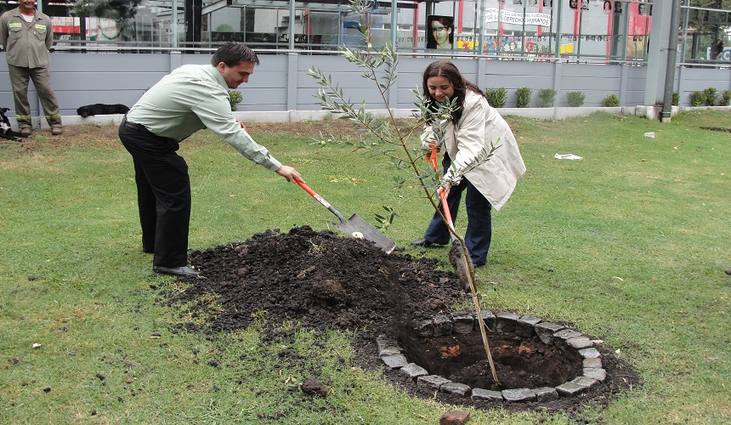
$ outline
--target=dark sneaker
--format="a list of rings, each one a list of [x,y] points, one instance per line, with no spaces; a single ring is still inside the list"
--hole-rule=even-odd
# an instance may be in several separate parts
[[[153,272],[160,274],[164,274],[173,275],[180,277],[191,278],[203,278],[200,272],[196,270],[191,266],[185,266],[170,268],[162,266],[153,266]]]
[[[416,240],[411,242],[412,246],[416,246],[428,248],[433,247],[442,247],[448,245],[446,244],[441,244],[427,240],[422,238],[423,239]]]
[[[19,132],[21,136],[22,137],[28,137],[32,135],[32,128],[29,126],[22,126],[19,128]]]
[[[63,127],[59,124],[55,124],[51,126],[51,134],[54,135],[61,135],[63,132]]]

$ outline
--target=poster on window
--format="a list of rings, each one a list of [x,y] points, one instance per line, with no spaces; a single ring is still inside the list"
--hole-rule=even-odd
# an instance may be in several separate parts
[[[440,49],[451,50],[453,46],[453,16],[428,15],[427,18],[427,28],[426,47],[429,49]]]

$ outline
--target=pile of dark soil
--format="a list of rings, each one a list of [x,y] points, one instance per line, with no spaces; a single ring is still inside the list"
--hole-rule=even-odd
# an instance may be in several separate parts
[[[428,318],[441,311],[448,311],[455,303],[467,300],[456,275],[438,270],[436,260],[418,259],[395,253],[388,256],[368,241],[340,237],[332,232],[317,232],[308,227],[293,228],[286,234],[270,231],[255,235],[247,242],[230,244],[192,253],[191,262],[208,278],[189,281],[193,285],[174,297],[174,301],[191,302],[193,309],[199,308],[201,314],[209,314],[208,304],[199,301],[213,297],[222,309],[207,321],[205,330],[216,331],[246,327],[252,322],[254,313],[266,312],[266,332],[272,332],[282,321],[293,320],[305,326],[318,329],[341,329],[358,330],[363,337],[372,338],[381,333],[389,333],[390,327],[412,320]],[[195,329],[201,327],[188,323],[187,328]]]

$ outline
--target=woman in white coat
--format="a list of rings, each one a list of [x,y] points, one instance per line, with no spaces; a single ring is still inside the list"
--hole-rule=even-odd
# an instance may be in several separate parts
[[[505,204],[513,192],[518,179],[526,170],[514,136],[506,121],[490,106],[481,90],[474,84],[464,79],[455,65],[447,61],[438,61],[429,65],[423,75],[423,89],[430,103],[441,102],[454,98],[458,106],[445,132],[444,143],[446,151],[442,162],[445,174],[442,183],[453,182],[447,199],[452,218],[456,219],[462,192],[466,190],[467,228],[464,240],[474,265],[478,267],[486,263],[491,240],[491,208],[498,210]],[[450,240],[449,232],[440,215],[435,213],[422,240],[413,241],[414,245],[427,247],[447,244]],[[489,160],[468,171],[462,176],[453,176],[448,170],[453,160],[458,167],[473,163],[483,150],[490,151],[491,145],[498,146]],[[424,148],[429,148],[435,141],[428,130],[422,138]]]

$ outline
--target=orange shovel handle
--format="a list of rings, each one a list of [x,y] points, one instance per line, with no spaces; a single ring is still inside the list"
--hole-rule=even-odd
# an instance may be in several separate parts
[[[297,177],[293,177],[294,182],[309,194],[310,196],[315,197],[317,194],[314,190],[309,187],[301,178]]]
[[[434,169],[436,170],[438,167],[438,151],[436,146],[432,146],[431,151],[425,154],[425,159],[430,166]]]
[[[450,228],[454,229],[454,227],[451,215],[447,201],[447,197],[450,189],[445,189],[440,186],[437,190],[438,196],[439,196],[443,212],[448,225]]]

